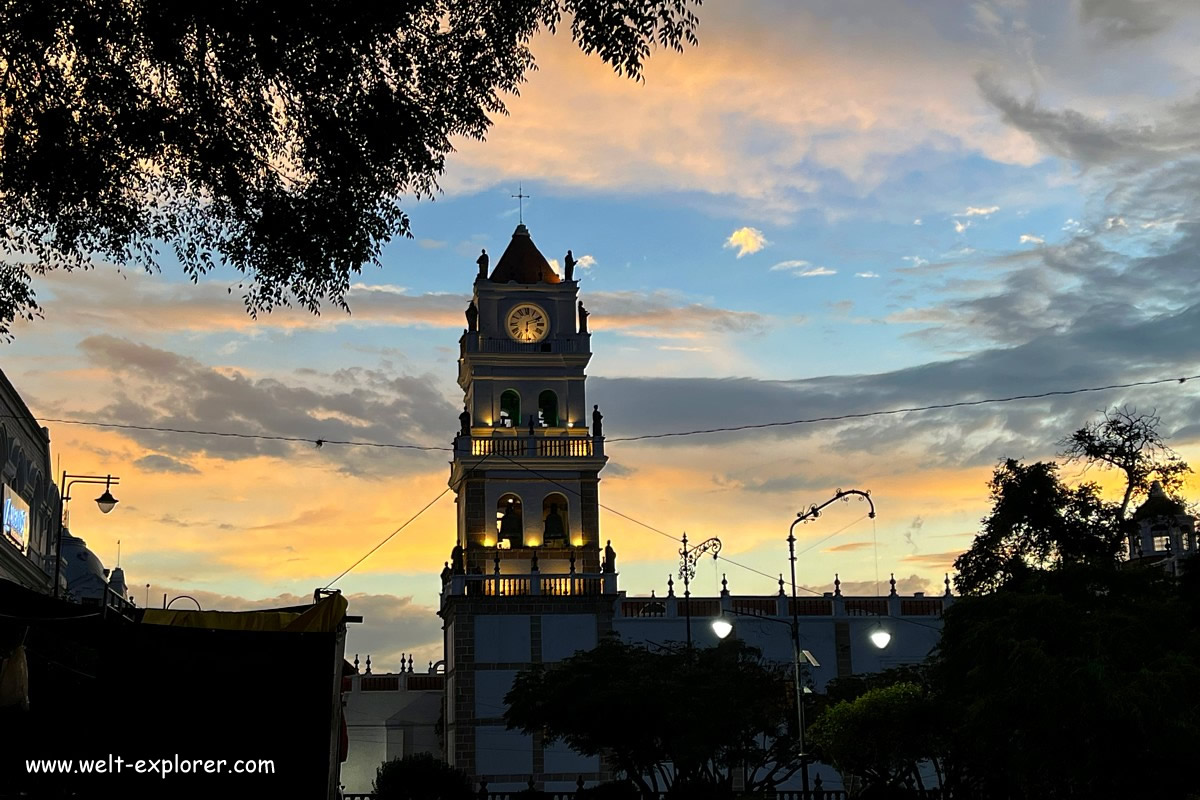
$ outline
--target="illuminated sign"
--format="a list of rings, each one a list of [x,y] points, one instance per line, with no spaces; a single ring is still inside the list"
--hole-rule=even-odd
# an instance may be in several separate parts
[[[30,529],[30,510],[28,504],[6,484],[3,484],[3,499],[2,524],[4,535],[24,553],[27,549]]]

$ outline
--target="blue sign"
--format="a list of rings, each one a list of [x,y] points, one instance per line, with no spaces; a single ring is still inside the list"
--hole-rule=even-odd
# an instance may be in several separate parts
[[[8,486],[3,485],[3,502],[2,525],[5,536],[17,545],[23,553],[27,550],[30,524],[30,510],[28,504]]]

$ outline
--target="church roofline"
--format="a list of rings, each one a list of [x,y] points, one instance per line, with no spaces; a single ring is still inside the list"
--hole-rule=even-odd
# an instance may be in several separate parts
[[[508,245],[488,279],[489,283],[498,284],[515,283],[523,285],[548,284],[558,284],[563,282],[533,242],[526,226],[522,223],[517,226]]]

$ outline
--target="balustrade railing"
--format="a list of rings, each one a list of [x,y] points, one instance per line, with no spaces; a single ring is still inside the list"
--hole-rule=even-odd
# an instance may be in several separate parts
[[[444,596],[501,597],[524,596],[597,596],[605,594],[617,594],[616,572],[596,574],[577,573],[565,574],[544,574],[533,572],[525,574],[508,574],[492,575],[472,574],[451,576],[443,588]]]
[[[940,617],[946,607],[953,603],[953,597],[928,598],[923,596],[903,597],[896,596],[884,597],[802,597],[794,599],[784,596],[741,596],[724,593],[720,598],[690,597],[690,611],[685,608],[685,598],[674,594],[661,597],[622,597],[614,613],[621,618],[653,617],[681,618],[689,614],[693,617],[716,616],[723,612],[746,616],[758,616],[789,620],[794,612],[799,617],[886,616],[920,617]]]
[[[464,340],[466,351],[482,353],[588,353],[590,336],[585,334],[580,338],[554,338],[544,342],[530,343],[516,342],[506,338],[494,338],[468,333]]]
[[[603,456],[603,439],[584,435],[537,435],[457,436],[455,443],[456,455],[482,456],[495,455],[517,458],[536,457],[562,458]]]

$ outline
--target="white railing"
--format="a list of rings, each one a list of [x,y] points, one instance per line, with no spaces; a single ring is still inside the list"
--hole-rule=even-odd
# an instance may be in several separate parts
[[[467,574],[451,575],[443,587],[443,597],[456,596],[495,597],[526,596],[595,596],[617,593],[617,573],[613,572],[594,574],[589,573],[545,574],[535,571],[524,574]]]
[[[603,456],[603,439],[582,435],[569,436],[539,435],[464,436],[460,435],[455,439],[455,451],[458,456],[480,456],[497,455],[518,458],[540,457],[562,458]]]

